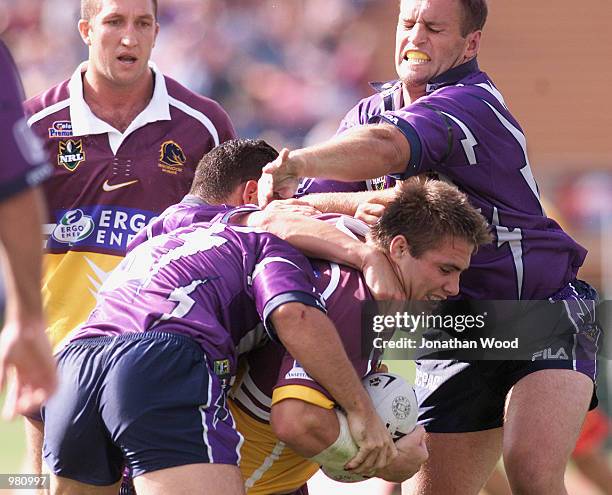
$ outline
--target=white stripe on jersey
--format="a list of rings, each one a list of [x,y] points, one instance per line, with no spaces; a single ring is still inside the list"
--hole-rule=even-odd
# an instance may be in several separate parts
[[[57,112],[67,107],[71,104],[69,99],[65,99],[47,107],[36,113],[31,116],[27,121],[27,125],[30,127],[37,122],[52,114]]]
[[[272,399],[262,392],[257,386],[250,375],[247,370],[244,376],[242,383],[248,392],[263,405],[269,408],[273,407],[272,406]]]
[[[231,390],[229,394],[234,401],[239,403],[250,412],[258,418],[265,422],[270,423],[270,410],[272,403],[272,399],[262,392],[253,381],[249,374],[250,369],[248,362],[240,381]],[[254,403],[246,392],[246,390],[260,402],[264,406],[268,408],[268,410],[263,409]]]
[[[206,411],[210,406],[211,402],[212,386],[212,378],[210,375],[210,371],[208,371],[208,380],[207,403],[199,407],[199,408],[201,414],[203,430],[203,441],[206,447],[209,460],[210,464],[214,462],[212,450],[212,446],[208,440],[208,426],[206,422]],[[206,369],[209,370],[208,365],[208,361],[205,356]]]
[[[255,349],[267,342],[267,333],[263,324],[260,322],[252,329],[247,332],[240,340],[236,347],[236,351],[239,356]]]
[[[251,285],[256,277],[262,272],[268,264],[276,262],[286,263],[291,265],[300,270],[300,268],[292,262],[284,258],[280,257],[266,257],[259,263],[255,266],[253,271],[249,279],[249,285]]]
[[[227,407],[227,411],[230,416],[232,420],[232,425],[239,438],[235,451],[237,456],[237,464],[239,467],[242,456],[241,455],[241,448],[245,441],[245,437],[238,431],[237,426],[235,419],[231,413],[231,411]]]
[[[346,215],[343,215],[337,218],[326,220],[332,223],[339,230],[354,238],[357,236],[365,237],[369,233],[370,229],[368,225],[360,220]]]
[[[203,124],[212,136],[214,140],[215,146],[219,146],[219,135],[217,129],[209,118],[201,112],[191,107],[185,103],[170,96],[168,96],[168,100],[169,104],[174,106],[197,120]]]
[[[525,165],[520,171],[532,192],[540,204],[541,200],[537,185],[531,169],[530,163],[527,152],[527,145],[526,138],[522,132],[518,129],[499,112],[488,102],[484,99],[483,101],[493,112],[502,125],[511,133],[520,145],[524,155]]]
[[[278,441],[275,445],[270,455],[266,457],[263,463],[253,473],[245,482],[245,487],[247,490],[253,487],[256,482],[261,479],[264,475],[280,457],[286,445],[282,442]]]
[[[146,284],[163,268],[178,259],[192,255],[218,247],[226,243],[228,239],[213,235],[223,231],[226,226],[216,223],[205,229],[199,228],[190,232],[180,234],[177,236],[185,242],[182,245],[170,250],[156,261],[150,270]],[[163,236],[158,237],[163,238]]]
[[[331,296],[338,286],[340,279],[340,268],[338,264],[329,262],[331,270],[331,277],[330,281],[328,285],[322,294],[323,301],[326,301]]]
[[[495,97],[506,110],[509,110],[507,105],[500,91],[496,88],[493,85],[489,80],[487,83],[479,83],[475,85],[480,87],[488,92]]]
[[[148,328],[151,330],[160,323],[168,320],[171,318],[181,318],[190,312],[196,301],[189,295],[192,293],[201,285],[208,283],[211,280],[207,278],[202,280],[194,280],[188,286],[175,288],[166,300],[177,303],[172,312],[163,314]]]
[[[270,423],[270,413],[264,410],[258,406],[250,399],[246,393],[243,388],[237,387],[239,388],[235,388],[232,394],[232,399],[239,403],[254,415],[261,420]]]

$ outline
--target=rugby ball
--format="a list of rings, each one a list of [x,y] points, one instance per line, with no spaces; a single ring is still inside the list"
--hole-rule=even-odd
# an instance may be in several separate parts
[[[415,430],[418,415],[418,405],[416,395],[412,386],[400,376],[392,373],[374,373],[364,378],[362,382],[374,405],[375,409],[390,433],[394,441]],[[368,478],[358,474],[353,474],[344,470],[343,465],[358,452],[358,447],[351,438],[346,440],[348,444],[352,444],[345,451],[347,458],[321,466],[322,471],[331,479],[342,482],[357,482]],[[338,415],[341,426],[340,430],[342,435],[344,430],[348,434],[348,424],[344,429],[342,423],[346,422],[346,417],[342,411],[338,411]]]

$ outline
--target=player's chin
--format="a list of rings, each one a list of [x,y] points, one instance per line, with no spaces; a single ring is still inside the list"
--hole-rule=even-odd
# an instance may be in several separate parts
[[[120,70],[113,71],[112,78],[114,84],[121,87],[131,87],[143,77],[144,71],[142,70],[137,70],[134,68],[126,67],[122,67],[118,69]]]
[[[404,62],[397,67],[397,72],[400,79],[406,87],[413,87],[426,85],[430,79],[429,74],[422,65],[413,64],[403,61]]]

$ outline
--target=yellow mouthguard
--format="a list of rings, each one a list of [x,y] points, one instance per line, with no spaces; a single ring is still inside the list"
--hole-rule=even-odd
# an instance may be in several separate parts
[[[411,51],[407,52],[405,57],[410,60],[422,60],[429,61],[430,57],[426,54],[422,52],[418,51]]]

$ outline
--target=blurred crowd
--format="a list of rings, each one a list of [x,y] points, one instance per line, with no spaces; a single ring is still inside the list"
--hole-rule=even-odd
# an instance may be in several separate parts
[[[368,81],[393,78],[392,53],[397,2],[386,0],[159,0],[160,33],[152,58],[163,71],[191,89],[218,100],[229,113],[241,137],[263,137],[276,146],[296,147],[325,139],[334,133],[343,115],[362,97],[371,93]],[[87,58],[86,47],[79,38],[76,26],[79,15],[79,0],[0,0],[0,35],[11,47],[22,75],[27,95],[31,96],[70,76],[79,62]],[[553,203],[562,223],[580,239],[585,236],[597,262],[588,275],[610,279],[608,283],[594,280],[595,285],[612,287],[612,267],[604,274],[607,257],[600,250],[602,232],[612,229],[612,172],[604,170],[591,171],[586,168],[565,177],[547,177],[536,167],[547,200]]]
[[[379,31],[370,14],[384,6],[393,19],[395,3],[366,0],[163,0],[159,2],[160,33],[152,58],[164,72],[195,91],[220,101],[232,118],[240,135],[245,137],[264,136],[276,144],[300,146],[316,124],[323,138],[333,133],[340,119],[359,98],[368,93],[367,81],[375,77],[374,60],[380,45]],[[38,93],[50,85],[68,78],[78,63],[87,57],[86,47],[79,39],[76,26],[79,15],[79,0],[0,0],[0,34],[10,46],[19,66],[28,96]]]

